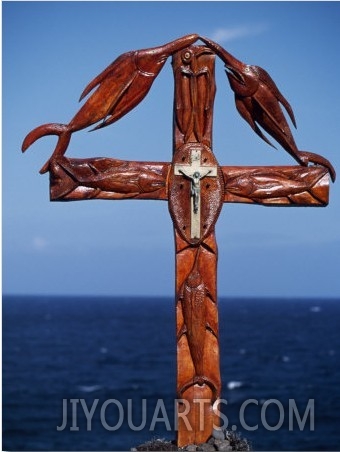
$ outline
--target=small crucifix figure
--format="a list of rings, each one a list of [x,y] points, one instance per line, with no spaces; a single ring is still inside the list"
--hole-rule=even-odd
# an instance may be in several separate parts
[[[205,166],[201,164],[201,152],[199,147],[196,149],[192,148],[190,157],[191,163],[190,165],[179,164],[175,164],[174,169],[174,175],[181,175],[191,180],[191,188],[190,192],[191,196],[191,238],[199,239],[201,235],[201,187],[200,189],[201,180],[207,177],[217,177],[217,166]]]
[[[217,288],[217,246],[215,236],[215,225],[223,204],[231,202],[276,206],[324,206],[328,205],[329,176],[335,180],[335,172],[329,161],[319,155],[298,150],[280,105],[284,106],[293,122],[294,116],[290,106],[266,71],[256,66],[244,65],[217,44],[206,38],[200,37],[206,46],[192,46],[199,36],[194,34],[183,37],[157,48],[128,52],[118,58],[86,87],[81,98],[95,90],[69,124],[45,124],[31,131],[24,140],[22,150],[26,150],[34,141],[45,135],[55,134],[59,137],[56,149],[40,172],[50,172],[50,197],[52,201],[65,201],[91,199],[153,199],[167,201],[174,228],[176,260],[177,395],[178,403],[177,443],[179,448],[192,443],[198,444],[207,441],[220,421],[216,407],[221,395],[221,383],[219,359]],[[73,132],[77,131],[103,120],[96,128],[103,127],[121,118],[144,98],[167,59],[171,54],[175,84],[172,162],[135,162],[106,158],[72,159],[64,156]],[[238,110],[259,136],[267,141],[257,123],[281,144],[298,162],[299,166],[265,167],[219,166],[212,149],[212,115],[215,92],[215,58],[216,54],[224,61]],[[316,164],[308,167],[309,162]]]

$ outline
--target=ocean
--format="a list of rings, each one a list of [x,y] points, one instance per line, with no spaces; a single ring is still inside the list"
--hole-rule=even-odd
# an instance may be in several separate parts
[[[175,438],[174,410],[176,367],[174,302],[171,298],[3,296],[3,450],[42,451],[108,451],[127,450],[153,438],[159,437],[171,440]],[[219,299],[219,314],[222,379],[223,383],[221,408],[224,423],[251,442],[254,450],[323,450],[340,450],[340,299],[223,299]]]

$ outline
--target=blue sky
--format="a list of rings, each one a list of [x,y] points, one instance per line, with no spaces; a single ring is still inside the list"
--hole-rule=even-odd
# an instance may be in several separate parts
[[[23,138],[32,128],[47,122],[68,123],[80,107],[78,98],[86,84],[124,51],[156,46],[193,32],[213,38],[243,62],[260,65],[269,72],[293,108],[298,127],[294,135],[299,148],[324,155],[333,163],[340,179],[339,107],[340,39],[340,4],[336,2],[3,2],[3,141],[2,154],[3,176],[3,293],[11,294],[174,295],[174,253],[172,224],[165,201],[94,201],[50,204],[48,176],[37,173],[54,148],[56,137],[39,139],[23,156],[20,149]],[[326,208],[267,208],[256,206],[225,204],[216,228],[219,251],[219,296],[273,296],[340,297],[340,182],[331,186],[330,205]],[[90,134],[85,130],[73,136],[67,155],[74,157],[104,156],[130,160],[171,161],[173,79],[169,60],[155,82],[149,95],[135,110],[113,125]],[[236,111],[232,94],[221,64],[217,62],[217,91],[214,119],[214,152],[221,165],[285,165],[296,163],[285,151],[272,149],[257,137]]]

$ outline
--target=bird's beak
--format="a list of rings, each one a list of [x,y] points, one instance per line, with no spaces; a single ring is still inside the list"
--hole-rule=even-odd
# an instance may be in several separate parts
[[[168,57],[176,52],[185,48],[193,44],[199,37],[197,34],[190,34],[192,35],[187,35],[156,48],[146,49],[145,53],[158,54],[161,62],[165,61]]]
[[[231,77],[243,85],[245,85],[245,81],[243,76],[241,72],[238,71],[234,68],[229,65],[225,65],[227,75]]]

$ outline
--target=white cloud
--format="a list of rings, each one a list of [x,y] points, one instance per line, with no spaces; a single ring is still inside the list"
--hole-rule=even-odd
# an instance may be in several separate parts
[[[225,28],[219,28],[214,31],[211,35],[211,39],[218,43],[225,42],[233,41],[232,40],[244,38],[250,36],[254,36],[262,33],[268,28],[262,24],[256,25],[244,25],[235,27]]]
[[[33,238],[32,244],[34,249],[38,251],[40,251],[44,250],[48,246],[48,242],[45,238],[38,236],[37,236]]]

